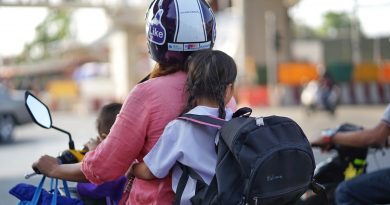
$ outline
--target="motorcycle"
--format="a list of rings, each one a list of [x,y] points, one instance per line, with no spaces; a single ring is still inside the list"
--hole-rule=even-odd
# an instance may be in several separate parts
[[[334,86],[330,87],[323,86],[317,81],[310,81],[303,89],[300,96],[300,100],[303,107],[307,114],[310,114],[316,111],[325,111],[333,115],[334,115],[338,104],[339,98],[338,88]]]
[[[50,188],[48,192],[43,188],[45,179],[47,177],[43,176],[39,185],[37,188],[31,185],[22,183],[18,184],[10,190],[10,193],[21,200],[20,204],[26,203],[29,204],[38,204],[38,200],[42,201],[46,200],[50,200],[52,204],[56,204],[58,200],[62,200],[58,203],[64,203],[64,201],[72,201],[72,204],[77,204],[82,203],[75,187],[69,187],[64,179],[63,181],[63,187],[58,187],[58,179],[51,179]],[[57,157],[60,164],[68,164],[77,163],[81,161],[88,150],[85,147],[81,150],[76,150],[71,134],[67,131],[53,125],[49,108],[30,92],[26,90],[25,95],[25,105],[33,121],[38,125],[46,129],[52,128],[64,133],[69,137],[68,148],[61,152]],[[25,180],[36,175],[41,174],[38,170],[34,169],[35,172],[25,175]]]
[[[336,154],[321,162],[317,164],[314,174],[314,179],[325,187],[326,195],[330,205],[335,204],[335,190],[338,184],[345,180],[347,180],[366,173],[367,162],[366,159],[370,148],[377,149],[381,147],[366,147],[362,148],[352,147],[340,145],[335,144],[330,147],[329,151],[335,151]],[[326,204],[319,195],[317,195],[310,191],[309,191],[304,194],[301,197],[297,202],[296,205],[322,205]],[[345,123],[338,127],[335,131],[338,132],[344,132],[362,130],[363,128],[359,126],[351,124]],[[314,144],[313,147],[321,147]]]
[[[81,150],[76,150],[71,134],[67,131],[53,125],[51,115],[49,110],[47,106],[31,93],[28,91],[26,91],[25,96],[25,104],[27,109],[31,116],[31,117],[36,124],[46,129],[52,128],[68,135],[69,140],[68,145],[68,149],[63,151],[59,154],[57,158],[61,164],[68,164],[77,163],[81,161],[88,150],[84,148]],[[34,170],[37,174],[40,171]]]
[[[117,193],[122,185],[123,187],[126,182],[126,177],[123,177],[97,185],[89,183],[79,183],[74,187],[69,187],[64,180],[64,187],[55,188],[60,193],[59,198],[65,196],[69,199],[77,199],[77,201],[82,201],[84,205],[93,204],[116,204],[116,202],[120,196]],[[46,129],[52,128],[64,133],[69,137],[68,148],[60,153],[57,157],[60,164],[70,164],[77,163],[83,160],[85,154],[89,151],[88,147],[84,147],[80,150],[75,149],[74,142],[70,133],[67,131],[53,125],[51,115],[48,107],[30,92],[26,91],[25,96],[25,104],[34,122],[40,126]],[[35,175],[40,174],[38,170],[34,170],[34,173],[28,174],[24,177],[27,179]]]

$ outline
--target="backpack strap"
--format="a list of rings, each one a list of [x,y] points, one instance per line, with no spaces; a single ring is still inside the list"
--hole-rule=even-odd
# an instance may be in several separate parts
[[[199,185],[205,185],[205,183],[204,181],[198,173],[197,173],[191,168],[181,163],[177,162],[182,171],[182,174],[179,180],[178,185],[176,191],[174,203],[173,205],[180,205],[181,199],[188,180],[190,176],[197,181],[196,182],[197,189]]]
[[[326,192],[326,188],[325,187],[314,180],[313,180],[310,185],[309,187],[314,193],[318,195],[322,198],[322,202],[326,204],[327,205],[329,204],[329,200],[328,200]]]
[[[190,121],[195,123],[200,124],[219,129],[227,122],[223,119],[212,116],[203,115],[189,114],[184,114],[177,118],[180,119]]]
[[[251,115],[252,111],[252,109],[248,107],[243,107],[241,108],[234,112],[234,113],[232,117],[232,118],[241,117],[249,117]]]
[[[184,114],[177,118],[180,119],[190,121],[199,124],[201,124],[219,129],[228,121],[225,120],[217,117],[206,115],[188,114]],[[243,107],[234,112],[232,118],[241,117],[248,117],[251,115],[252,111],[252,109],[248,107]]]
[[[149,79],[151,75],[151,73],[150,73],[146,76],[142,79],[142,80],[137,83],[138,84],[142,83],[148,80],[149,80]]]

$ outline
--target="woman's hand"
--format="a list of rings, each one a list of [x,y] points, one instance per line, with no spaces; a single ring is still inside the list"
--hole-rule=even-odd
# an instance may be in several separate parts
[[[35,170],[33,171],[38,171],[42,174],[51,177],[56,177],[55,174],[56,169],[59,167],[59,161],[58,159],[48,155],[44,155],[40,157],[39,160],[33,163],[32,168]]]

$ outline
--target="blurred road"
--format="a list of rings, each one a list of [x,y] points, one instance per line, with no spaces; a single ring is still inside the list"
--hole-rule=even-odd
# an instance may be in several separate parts
[[[30,183],[36,185],[41,177],[34,177],[29,180],[24,180],[24,175],[31,172],[30,164],[43,154],[56,155],[61,151],[67,148],[68,139],[66,135],[55,130],[49,130],[41,128],[34,124],[30,124],[16,129],[15,136],[15,141],[10,144],[0,144],[0,205],[9,205],[18,203],[16,199],[8,193],[8,190],[18,183]],[[300,107],[285,107],[259,108],[254,110],[254,116],[281,115],[290,117],[299,123],[309,138],[317,136],[323,128],[328,128],[335,127],[344,122],[352,122],[367,127],[374,126],[382,116],[385,106],[342,106],[337,112],[336,116],[332,117],[324,113],[315,113],[309,117],[302,111]],[[80,148],[83,143],[87,141],[89,137],[96,135],[95,126],[95,115],[91,114],[80,114],[52,113],[53,124],[56,126],[71,132],[75,143],[76,147]],[[381,152],[377,152],[369,156],[369,171],[375,170],[379,167],[390,167],[390,152],[388,151],[384,157]],[[316,161],[318,162],[329,156],[329,154],[323,154],[315,150]]]

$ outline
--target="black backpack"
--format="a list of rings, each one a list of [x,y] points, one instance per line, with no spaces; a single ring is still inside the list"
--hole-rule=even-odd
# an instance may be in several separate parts
[[[242,108],[235,113],[230,121],[226,121],[208,116],[189,114],[185,114],[178,118],[211,127],[220,128],[217,150],[217,163],[215,176],[208,186],[199,175],[189,167],[179,164],[183,172],[180,179],[176,192],[175,205],[180,204],[180,200],[189,176],[197,181],[195,195],[191,199],[192,205],[253,205],[274,205],[293,204],[306,191],[311,188],[317,193],[322,187],[314,182],[313,177],[315,163],[311,147],[304,133],[298,124],[289,118],[277,116],[259,117],[250,117],[252,110],[248,108]]]

